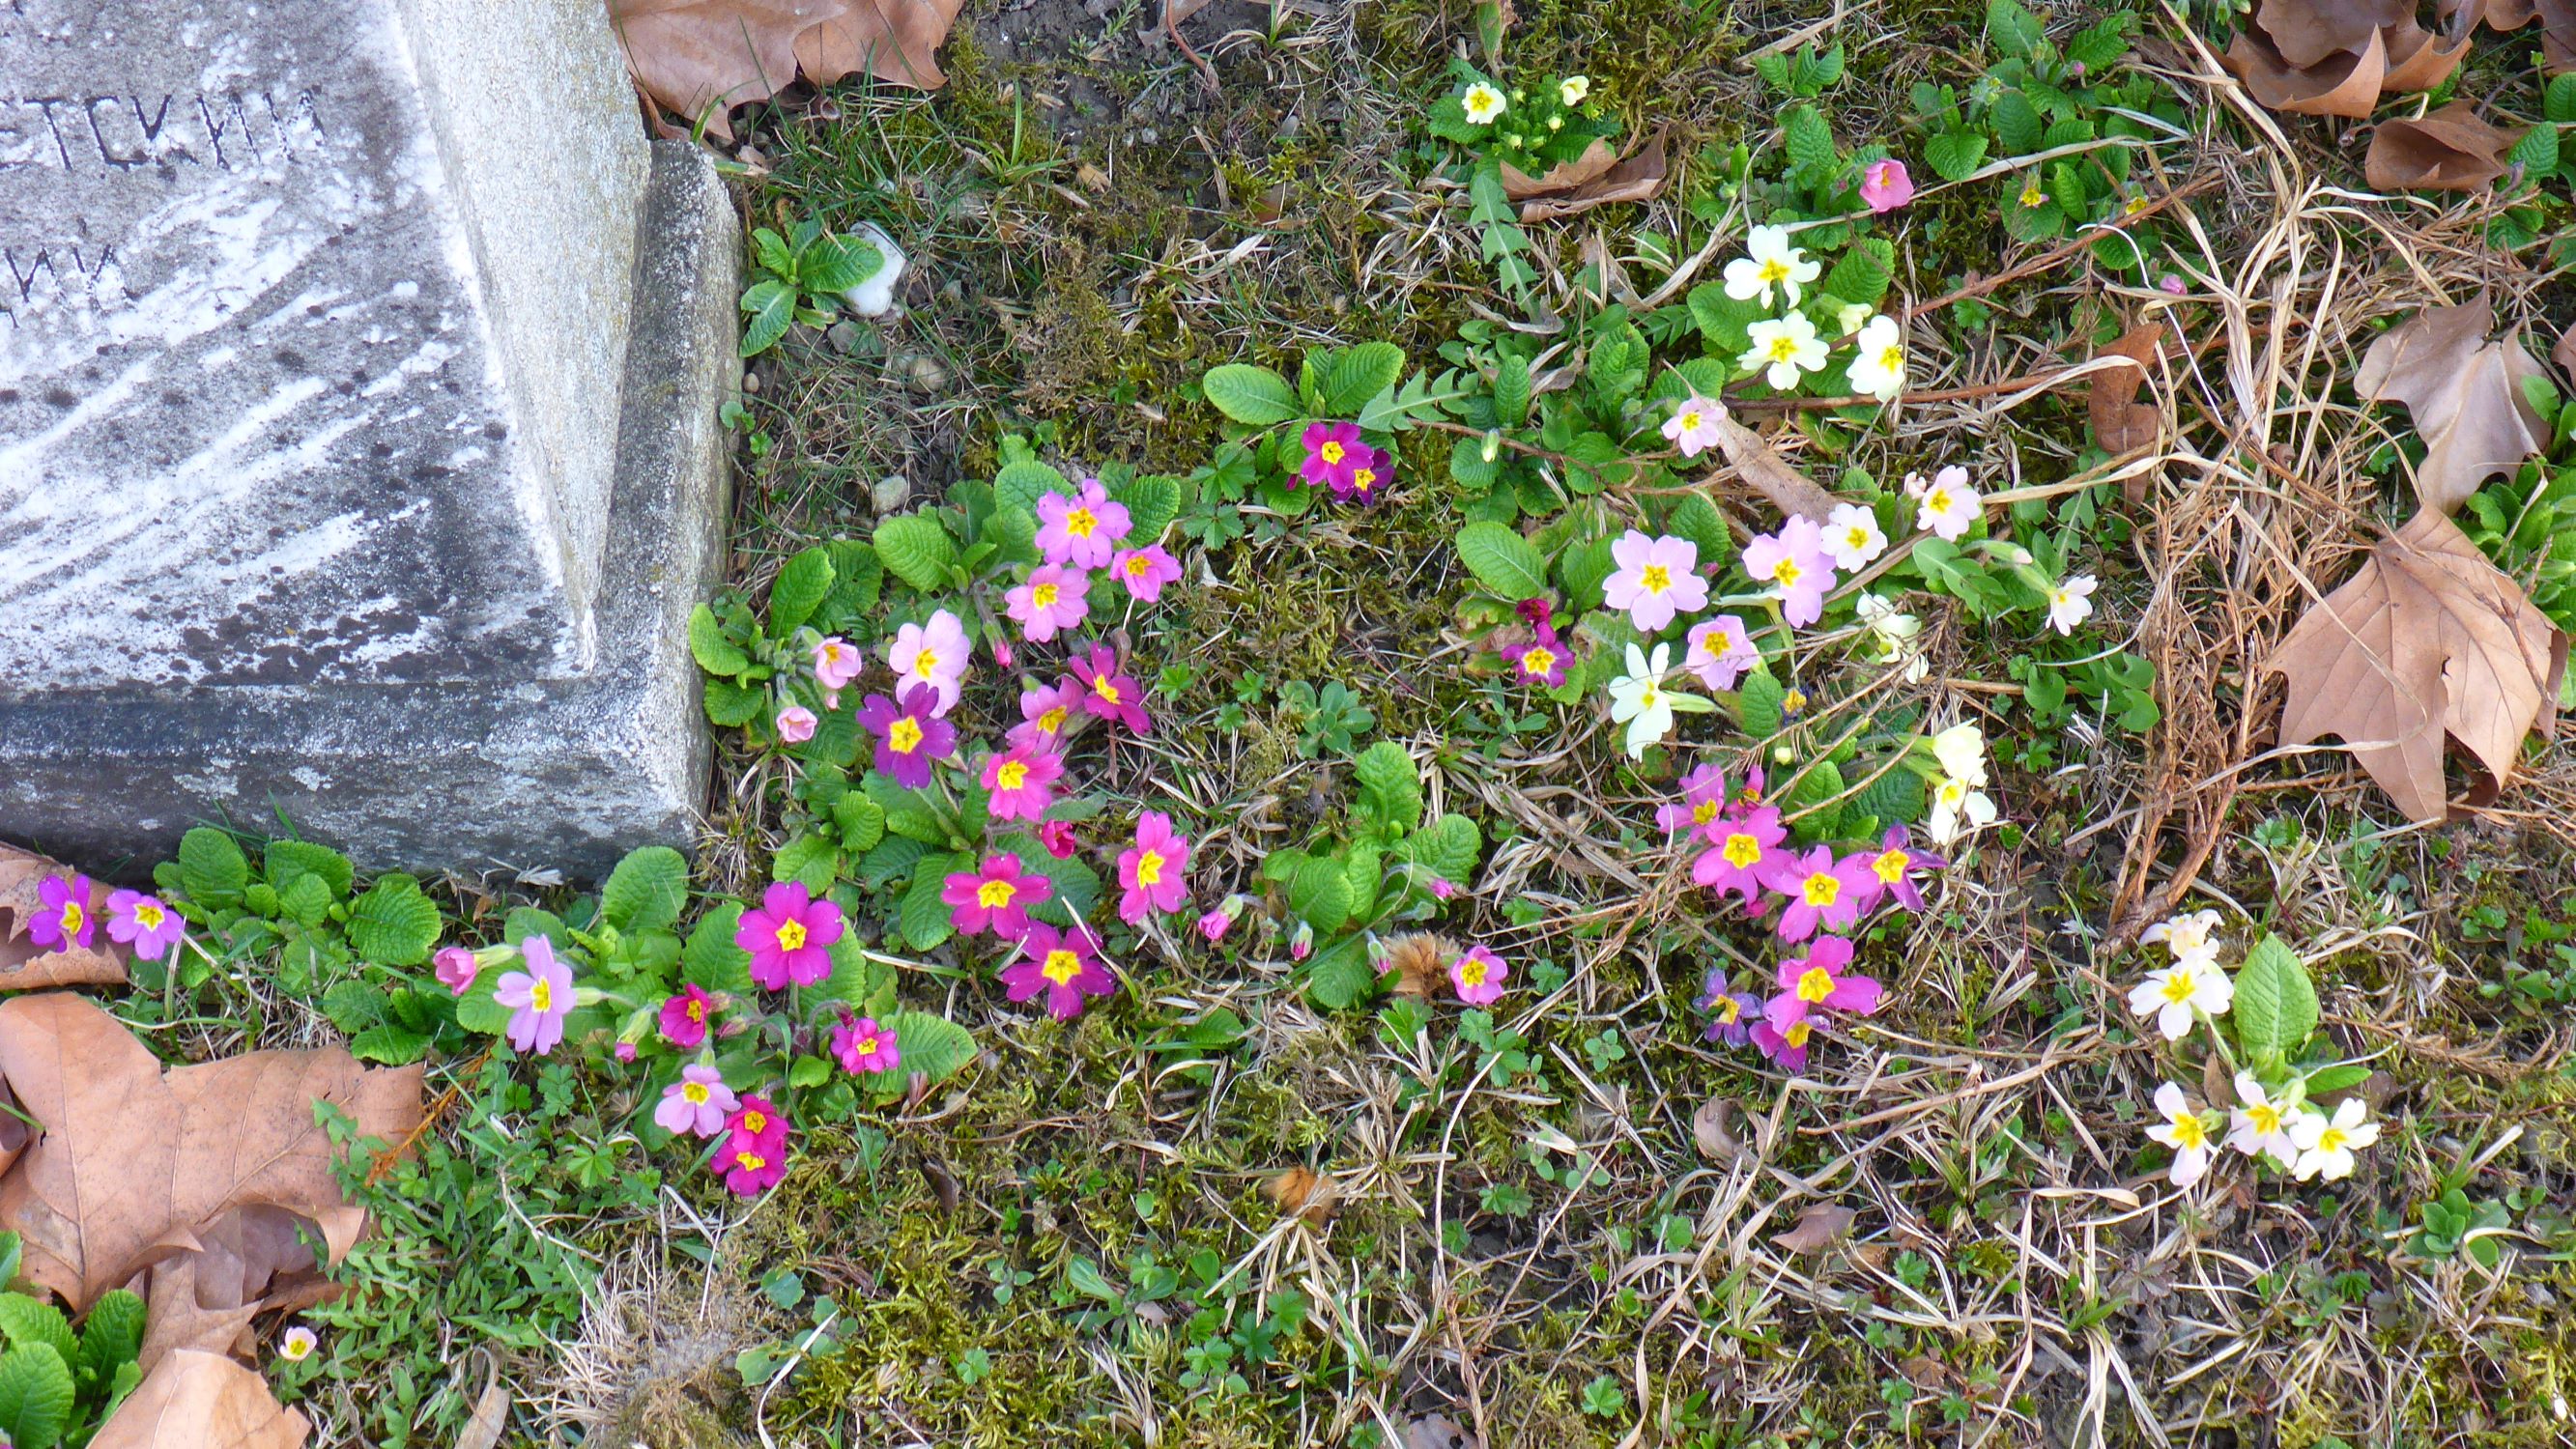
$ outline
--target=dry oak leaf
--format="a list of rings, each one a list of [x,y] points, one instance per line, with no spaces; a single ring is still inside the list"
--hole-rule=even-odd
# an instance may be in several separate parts
[[[2436,0],[2436,30],[2427,31],[2416,22],[2414,0],[2265,0],[2239,31],[2223,61],[2262,105],[2286,112],[2366,119],[2386,92],[2427,91],[2445,80],[2467,54],[2474,30],[2487,13],[2491,0]]]
[[[1722,415],[1718,422],[1718,446],[1738,474],[1783,514],[1807,517],[1820,524],[1827,521],[1836,502],[1832,494],[1784,461],[1762,436]],[[1722,473],[1707,480],[1713,483]]]
[[[2405,404],[2428,449],[2415,479],[2419,501],[2427,508],[2453,514],[2490,476],[2515,470],[2525,458],[2545,450],[2549,427],[2524,395],[2523,379],[2545,375],[2522,345],[2519,330],[2499,341],[2488,340],[2495,320],[2488,298],[2456,306],[2428,306],[2372,343],[2355,377],[2355,389],[2362,397]]]
[[[39,892],[46,877],[57,875],[73,877],[78,873],[46,857],[0,843],[0,991],[17,991],[66,986],[123,984],[128,979],[124,951],[111,942],[107,932],[109,886],[93,882],[86,908],[95,927],[91,947],[67,946],[50,949],[39,947],[27,931],[41,906]]]
[[[2096,357],[2123,357],[2136,366],[2110,368],[2090,375],[2088,395],[2088,414],[2100,446],[2115,455],[2155,444],[2163,432],[2162,410],[2155,404],[2138,402],[2137,395],[2157,357],[2166,329],[2162,322],[2147,322],[2131,329],[2100,351]]]
[[[1660,193],[1667,181],[1669,166],[1665,131],[1659,130],[1636,154],[1567,184],[1559,184],[1559,173],[1592,159],[1593,152],[1606,152],[1607,146],[1597,140],[1577,162],[1562,164],[1534,182],[1507,165],[1503,170],[1507,194],[1522,201],[1520,221],[1529,224],[1563,218],[1607,204],[1648,200]],[[1513,191],[1516,176],[1531,189]]]
[[[2576,70],[2576,0],[2485,0],[2484,22],[2498,31],[2514,31],[2538,20],[2542,25],[2542,48],[2547,67],[2553,74]]]
[[[2259,25],[2242,26],[2222,61],[2261,105],[2280,112],[2365,119],[2377,105],[2387,72],[2386,45],[2380,30],[2372,29],[2360,50],[2334,52],[2313,65],[2299,65],[2287,59]]]
[[[2576,378],[2576,324],[2570,324],[2559,336],[2552,348],[2550,359],[2572,378]]]
[[[1790,1230],[1772,1237],[1772,1244],[1786,1253],[1820,1253],[1846,1237],[1856,1217],[1855,1211],[1830,1203],[1818,1202],[1806,1207]]]
[[[310,1431],[305,1417],[278,1404],[259,1374],[215,1353],[188,1351],[174,1354],[144,1377],[140,1385],[91,1440],[89,1449],[301,1449]]]
[[[2501,131],[2481,119],[2470,102],[2456,100],[2418,119],[2392,118],[2377,127],[2365,156],[2365,176],[2373,189],[2471,191],[2487,186],[2511,168],[2507,156],[2522,133]]]
[[[2546,736],[2555,727],[2555,701],[2567,659],[2568,639],[2443,514],[2427,508],[2374,548],[2359,572],[2311,609],[2263,662],[2261,672],[2283,674],[2289,690],[2277,736],[2285,746],[2337,735],[2352,749],[2355,759],[2413,821],[2435,824],[2446,817],[2443,759],[2446,739],[2456,739],[2484,770],[2488,781],[2472,792],[2472,800],[2490,800],[2510,778],[2522,740],[2536,727]]]
[[[610,18],[638,84],[656,103],[692,120],[703,116],[711,133],[730,140],[730,108],[767,98],[794,81],[801,66],[807,79],[821,86],[863,69],[890,83],[931,90],[945,83],[932,54],[951,30],[963,0],[608,0]]]
[[[336,1262],[364,1230],[365,1211],[347,1203],[336,1182],[331,1141],[315,1121],[315,1103],[327,1100],[354,1120],[362,1134],[398,1142],[422,1119],[421,1068],[363,1069],[344,1050],[268,1051],[168,1070],[119,1022],[84,997],[52,993],[0,1002],[0,1078],[39,1131],[0,1182],[0,1227],[24,1235],[22,1274],[63,1298],[78,1312],[159,1259],[196,1251],[223,1216],[245,1206],[276,1208],[315,1225]]]

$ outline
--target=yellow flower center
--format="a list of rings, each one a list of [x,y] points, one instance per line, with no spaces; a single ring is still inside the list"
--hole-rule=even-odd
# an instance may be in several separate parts
[[[1055,606],[1061,592],[1060,587],[1052,583],[1043,583],[1032,586],[1032,603],[1035,608],[1046,609]]]
[[[1782,1034],[1786,1045],[1792,1048],[1802,1048],[1806,1046],[1812,1031],[1812,1023],[1802,1020],[1793,1024]]]
[[[540,978],[533,982],[530,991],[530,1006],[535,1012],[544,1013],[552,1010],[553,989],[550,982]]]
[[[1457,978],[1462,985],[1472,988],[1483,985],[1488,975],[1488,968],[1482,960],[1469,957],[1462,958],[1457,967]]]
[[[1144,556],[1140,554],[1129,559],[1126,568],[1131,577],[1143,578],[1150,572],[1150,561]]]
[[[1049,734],[1059,733],[1069,713],[1068,709],[1062,705],[1044,711],[1036,721],[1040,730]]]
[[[1695,826],[1704,826],[1712,820],[1719,811],[1719,802],[1715,800],[1705,800],[1693,807],[1691,818]]]
[[[2183,1004],[2190,1001],[2196,990],[2196,982],[2188,969],[2178,967],[2171,972],[2161,989],[2162,999],[2173,1004]]]
[[[1763,260],[1760,267],[1759,276],[1765,284],[1780,283],[1789,280],[1791,273],[1790,267],[1784,258],[1774,257]]]
[[[1661,705],[1660,689],[1650,682],[1640,692],[1638,700],[1641,713],[1654,711]]]
[[[1856,552],[1867,550],[1871,541],[1867,528],[1855,525],[1846,529],[1846,548]]]
[[[1152,850],[1144,850],[1139,855],[1135,871],[1138,884],[1142,886],[1153,886],[1160,882],[1165,859],[1160,853]]]
[[[926,679],[933,675],[939,664],[939,656],[932,650],[925,648],[917,652],[915,664],[909,677],[920,679]]]
[[[1065,985],[1074,981],[1081,973],[1081,962],[1073,951],[1057,949],[1048,952],[1041,966],[1041,976],[1057,985]]]
[[[1839,896],[1841,884],[1837,878],[1828,874],[1812,874],[1804,882],[1802,888],[1803,901],[1809,906],[1820,909],[1834,904]]]
[[[2125,216],[2133,217],[2147,210],[2151,203],[2144,196],[2133,196],[2124,203],[2123,211]]]
[[[1910,855],[1902,849],[1892,849],[1882,853],[1873,860],[1872,868],[1879,880],[1888,885],[1893,885],[1903,879],[1910,865]]]
[[[920,724],[913,718],[907,716],[896,719],[889,729],[888,742],[890,747],[899,754],[910,754],[920,747],[924,738],[924,732]]]
[[[693,1023],[702,1023],[705,1019],[705,1003],[692,999],[685,1005],[684,1012],[689,1021]]]
[[[1944,489],[1937,487],[1925,496],[1926,507],[1935,514],[1947,514],[1954,510],[1953,496]]]
[[[1811,967],[1800,975],[1795,988],[1797,999],[1810,1004],[1821,1003],[1829,999],[1835,988],[1835,981],[1831,973],[1823,967]]]
[[[977,902],[986,909],[999,909],[1008,907],[1016,897],[1017,887],[1013,882],[1005,880],[987,880],[978,887]]]
[[[749,1172],[758,1172],[766,1167],[766,1160],[761,1154],[748,1150],[737,1153],[737,1166],[742,1170]]]
[[[1756,837],[1746,833],[1734,833],[1728,837],[1722,848],[1722,856],[1731,865],[1739,869],[1747,869],[1762,857],[1762,848]]]
[[[2026,208],[2035,208],[2045,204],[2049,199],[2047,195],[2035,181],[2026,185],[2019,198],[2020,204]]]
[[[1773,338],[1768,347],[1768,356],[1774,362],[1793,362],[1799,349],[1795,338],[1785,334]]]
[[[1776,582],[1784,586],[1794,586],[1803,576],[1803,567],[1793,558],[1783,558],[1776,563],[1773,570],[1773,576]]]
[[[1709,652],[1714,655],[1723,656],[1735,652],[1738,647],[1731,632],[1722,627],[1711,631],[1707,637]]]
[[[1521,663],[1525,672],[1534,675],[1545,675],[1555,667],[1555,654],[1544,647],[1531,647],[1521,656]]]
[[[775,933],[778,946],[783,950],[796,950],[804,947],[809,937],[808,927],[801,920],[790,920],[780,924]]]
[[[67,901],[62,908],[60,922],[62,933],[68,937],[75,935],[81,930],[86,919],[86,911],[80,903]]]
[[[2315,1150],[2321,1153],[2332,1152],[2345,1147],[2350,1140],[2349,1134],[2340,1128],[2330,1125],[2322,1130]]]
[[[1742,1015],[1742,1005],[1738,999],[1730,995],[1720,997],[1717,1004],[1718,1019],[1721,1025],[1734,1025]]]
[[[693,1081],[683,1082],[681,1093],[683,1100],[693,1105],[704,1105],[710,1100],[710,1092],[705,1084]]]
[[[1672,580],[1670,571],[1662,565],[1648,565],[1642,572],[1641,585],[1650,594],[1661,594],[1670,588]]]
[[[1701,428],[1703,415],[1699,410],[1691,409],[1683,412],[1680,416],[1680,424],[1682,432],[1696,432]]]
[[[2266,1104],[2256,1104],[2246,1107],[2246,1114],[2258,1135],[2267,1136],[2277,1135],[2282,1129],[2284,1115],[2277,1106]]]
[[[1104,701],[1114,706],[1121,702],[1121,694],[1115,684],[1105,679],[1095,681],[1093,688],[1095,695]]]
[[[2171,1128],[2178,1150],[2188,1150],[2205,1147],[2208,1140],[2208,1133],[2205,1125],[2196,1115],[2184,1114],[2172,1118]]]
[[[1318,456],[1328,465],[1338,465],[1344,460],[1346,453],[1344,446],[1338,441],[1326,441],[1318,450]]]
[[[1353,476],[1353,485],[1356,491],[1364,494],[1372,490],[1377,479],[1377,472],[1373,469],[1364,467],[1356,470]]]
[[[1783,693],[1780,709],[1784,715],[1795,715],[1803,712],[1809,702],[1802,690],[1790,689]]]
[[[762,1133],[767,1125],[767,1118],[763,1112],[756,1110],[744,1114],[741,1123],[743,1129],[755,1135]]]
[[[137,923],[147,930],[157,929],[166,919],[166,912],[158,905],[148,901],[137,905],[134,909],[134,917]]]
[[[1028,766],[1022,761],[1007,761],[996,770],[996,784],[1001,790],[1015,791],[1024,788],[1029,772]]]
[[[1096,515],[1087,508],[1077,508],[1068,513],[1065,522],[1067,531],[1077,538],[1090,538],[1099,525]]]
[[[1904,360],[1904,353],[1901,345],[1890,345],[1880,353],[1880,366],[1884,371],[1894,372],[1902,367]]]

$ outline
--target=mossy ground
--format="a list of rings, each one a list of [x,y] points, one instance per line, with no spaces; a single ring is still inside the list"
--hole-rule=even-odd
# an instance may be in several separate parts
[[[2531,819],[2392,833],[2382,800],[2346,780],[2237,797],[2202,887],[2320,951],[2332,1029],[2373,1063],[2392,1132],[2351,1183],[2172,1202],[2135,1169],[2152,1063],[2120,1004],[2138,959],[2092,952],[2127,870],[2118,820],[2157,768],[2142,741],[2084,726],[2060,743],[2065,767],[2005,782],[2019,830],[1952,879],[1943,912],[1873,942],[1897,1006],[1797,1081],[1702,1043],[1692,1001],[1710,964],[1747,957],[1674,884],[1679,859],[1644,824],[1664,783],[1561,761],[1564,743],[1608,755],[1589,707],[1515,736],[1499,695],[1464,672],[1443,453],[1415,442],[1383,511],[1247,521],[1247,538],[1181,552],[1190,578],[1156,619],[1147,659],[1172,671],[1153,739],[1112,766],[1105,789],[1206,820],[1200,896],[1252,885],[1259,859],[1343,808],[1335,767],[1302,757],[1276,686],[1341,681],[1497,836],[1462,929],[1565,982],[1507,1007],[1536,1075],[1475,1081],[1482,1054],[1441,1010],[1409,1041],[1366,1013],[1318,1014],[1285,987],[1285,965],[1183,943],[1128,965],[1127,991],[1066,1026],[1029,1016],[970,979],[946,1003],[988,1049],[958,1088],[849,1132],[816,1132],[786,1183],[729,1231],[718,1263],[740,1281],[785,1265],[834,1290],[846,1316],[830,1347],[775,1390],[688,1409],[783,1445],[1435,1445],[1451,1427],[1499,1448],[1817,1443],[2564,1444],[2576,1375],[2574,1083],[2560,1012],[2482,995],[2506,947],[2464,948],[2457,922],[2481,903],[2565,913],[2576,896],[2556,834]],[[1478,309],[1507,310],[1410,121],[1466,38],[1467,0],[1211,7],[1185,28],[1219,85],[1158,38],[1158,5],[977,4],[945,54],[947,89],[792,101],[751,129],[753,217],[881,224],[913,251],[902,314],[838,347],[804,332],[756,363],[734,565],[745,588],[810,539],[865,532],[872,486],[900,472],[916,502],[990,471],[999,434],[1039,430],[1050,453],[1180,474],[1205,459],[1217,422],[1184,388],[1209,364],[1383,337],[1422,359]],[[1674,232],[1707,148],[1764,139],[1772,109],[1740,58],[1840,12],[1806,0],[1522,0],[1509,52],[1522,70],[1592,73],[1635,132],[1674,127],[1673,197],[1537,229],[1551,268],[1570,268],[1587,239]],[[1846,143],[1898,134],[1913,79],[1968,80],[1983,6],[1919,0],[1844,13],[1853,72],[1832,101]],[[2117,327],[2116,306],[2080,266],[1997,291],[1992,328],[1950,336],[1937,385],[1992,381],[2086,349]],[[1939,411],[1862,446],[1881,477],[1961,447],[2033,481],[2062,476],[2084,440],[2080,398],[2036,399],[2000,420]],[[2515,1207],[2508,1273],[2406,1253],[2418,1201],[2513,1129],[2471,1186]],[[1980,192],[1927,199],[1907,231],[1903,288],[1930,294],[2012,259]],[[732,887],[766,872],[778,781],[741,759],[709,851]],[[2213,251],[2228,257],[2278,212],[2273,190],[2203,210]],[[1771,1241],[1819,1202],[1859,1213],[1852,1241],[1817,1255]],[[1273,1176],[1303,1166],[1333,1179],[1332,1211],[1308,1223],[1264,1196]],[[1944,620],[1936,664],[1964,679],[2000,679],[1994,642]],[[2105,612],[2134,624],[2157,585],[2134,557],[2106,557]],[[2170,159],[2243,176],[2246,151],[2204,86],[2205,150]],[[1180,1033],[1223,1009],[1249,1024],[1241,1041],[1191,1048]],[[1306,1312],[1265,1339],[1262,1319],[1292,1290]]]

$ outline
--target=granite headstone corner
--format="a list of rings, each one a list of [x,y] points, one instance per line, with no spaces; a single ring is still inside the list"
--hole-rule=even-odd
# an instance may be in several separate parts
[[[189,825],[209,821],[328,840],[375,868],[549,865],[592,875],[636,843],[688,843],[705,791],[709,754],[684,622],[717,569],[727,496],[720,404],[733,381],[740,233],[731,200],[704,154],[682,143],[648,141],[600,0],[297,0],[0,0],[0,835],[105,872],[146,869]]]

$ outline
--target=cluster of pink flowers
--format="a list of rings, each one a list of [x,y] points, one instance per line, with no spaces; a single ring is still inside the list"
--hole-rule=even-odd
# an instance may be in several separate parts
[[[917,720],[944,717],[958,700],[972,661],[972,646],[960,617],[942,608],[923,623],[903,623],[885,646],[884,658],[894,677],[891,692]],[[866,657],[861,650],[838,635],[823,638],[811,648],[811,670],[827,709],[838,709],[842,693],[866,671]],[[800,703],[782,708],[773,721],[781,741],[792,745],[813,739],[820,722],[814,710]],[[862,707],[876,709],[878,722],[871,725],[882,737],[894,708],[883,695],[870,695]],[[908,702],[916,688],[924,694],[925,702],[916,708]]]
[[[83,874],[50,874],[38,883],[38,909],[24,924],[32,944],[47,950],[90,949],[95,942],[99,922],[94,910],[97,885]],[[154,962],[184,936],[184,920],[155,895],[119,888],[108,895],[107,936],[114,942],[127,946],[138,959]]]
[[[1918,878],[1947,865],[1943,858],[1912,848],[1905,826],[1890,827],[1878,848],[1838,855],[1827,845],[1801,852],[1785,847],[1788,826],[1777,806],[1764,803],[1765,778],[1758,768],[1748,772],[1742,793],[1730,796],[1722,770],[1705,765],[1684,778],[1681,800],[1659,810],[1659,822],[1669,835],[1688,832],[1707,847],[1692,863],[1694,882],[1722,895],[1733,891],[1755,916],[1780,906],[1776,929],[1783,941],[1813,943],[1804,957],[1791,958],[1779,967],[1780,994],[1765,1002],[1727,989],[1722,971],[1712,976],[1701,1005],[1714,1013],[1708,1039],[1736,1044],[1752,1043],[1793,1071],[1804,1065],[1813,1011],[1825,1008],[1865,1015],[1875,1011],[1883,991],[1867,977],[1843,975],[1853,951],[1846,937],[1884,902],[1915,913],[1925,908]]]
[[[976,870],[951,873],[944,881],[941,900],[951,908],[951,923],[962,936],[989,934],[1014,946],[1014,956],[1001,973],[1010,1001],[1021,1002],[1043,994],[1049,1011],[1062,1020],[1080,1014],[1088,997],[1108,995],[1116,989],[1115,977],[1097,960],[1097,938],[1079,918],[1066,930],[1031,919],[1030,911],[1054,897],[1054,885],[1045,875],[1028,869],[1014,851],[987,855]],[[1117,914],[1131,925],[1144,926],[1153,914],[1185,910],[1188,898],[1187,873],[1191,844],[1162,812],[1146,811],[1138,821],[1132,844],[1115,858],[1121,893]]]
[[[1394,455],[1365,443],[1355,423],[1318,421],[1310,422],[1300,437],[1305,453],[1298,475],[1306,486],[1328,488],[1340,501],[1373,504],[1383,497],[1393,477]]]
[[[1516,676],[1522,683],[1541,688],[1559,687],[1565,684],[1571,653],[1553,627],[1553,604],[1545,597],[1521,600],[1517,606],[1518,615],[1530,631],[1528,639],[1512,647],[1509,654]]]
[[[1006,615],[1022,626],[1026,639],[1041,644],[1080,626],[1089,618],[1092,571],[1103,568],[1136,599],[1149,603],[1158,601],[1164,586],[1180,577],[1179,563],[1159,544],[1120,549],[1133,530],[1129,510],[1111,497],[1097,478],[1084,478],[1072,496],[1051,489],[1036,503],[1040,525],[1035,541],[1043,560],[1022,582],[1006,591]]]

